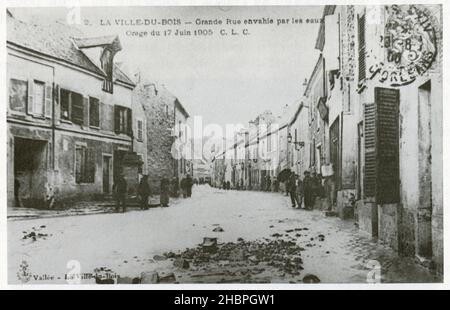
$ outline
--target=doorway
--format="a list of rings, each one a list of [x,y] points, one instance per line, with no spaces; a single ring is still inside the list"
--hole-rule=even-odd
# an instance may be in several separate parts
[[[43,206],[45,200],[47,177],[47,141],[21,138],[15,136],[14,141],[14,189],[15,201],[20,203],[25,207],[38,207]]]

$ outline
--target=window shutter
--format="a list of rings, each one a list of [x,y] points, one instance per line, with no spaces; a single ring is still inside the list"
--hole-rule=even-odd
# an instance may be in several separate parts
[[[127,114],[126,112],[127,120],[127,133],[131,138],[133,135],[132,118],[132,110],[129,108],[127,108]]]
[[[364,104],[364,140],[365,152],[364,159],[365,157],[364,172],[364,194],[365,198],[375,198],[376,192],[376,170],[377,166],[376,149],[376,117],[375,104],[371,103],[372,104]]]
[[[47,117],[51,118],[52,114],[52,103],[53,95],[52,97],[53,88],[51,84],[46,83],[45,86],[45,102],[44,113],[45,117]]]
[[[114,106],[114,130],[116,134],[120,133],[120,110],[119,106]]]
[[[98,99],[91,97],[89,97],[89,125],[92,126],[99,127],[99,103]]]
[[[60,107],[61,109],[60,102],[60,88],[58,84],[55,84],[53,89],[54,103],[53,108],[55,109],[53,115],[55,119],[59,121],[60,119]]]
[[[60,103],[60,88],[58,84],[55,84],[54,91],[55,105],[59,105]]]
[[[366,104],[364,107],[365,120],[364,118],[365,160],[364,183],[364,194],[365,198],[373,198],[379,204],[397,203],[400,199],[399,155],[399,91],[395,89],[380,88],[375,87],[375,104]]]
[[[377,175],[377,194],[376,198],[377,202],[382,204],[399,202],[399,141],[399,90],[395,89],[379,88],[375,88],[375,99],[377,111],[377,160],[378,164]]]
[[[28,95],[27,110],[27,114],[33,115],[34,108],[34,79],[33,81],[32,79],[28,81]]]
[[[366,23],[365,18],[365,14],[361,16],[358,16],[358,40],[359,44],[358,61],[359,64],[358,69],[358,81],[361,81],[366,78],[366,61],[365,44],[366,46],[365,39],[365,25]]]
[[[89,116],[90,118],[89,111],[89,97],[85,96],[83,96],[83,126],[84,124],[87,128],[89,125]]]
[[[92,148],[87,148],[86,163],[85,168],[86,166],[86,175],[85,173],[86,179],[86,183],[94,183],[95,181],[95,170],[96,166],[95,157],[95,150]]]
[[[75,150],[75,177],[76,183],[81,183],[82,181],[82,164],[84,160],[84,149],[80,147],[77,147]]]

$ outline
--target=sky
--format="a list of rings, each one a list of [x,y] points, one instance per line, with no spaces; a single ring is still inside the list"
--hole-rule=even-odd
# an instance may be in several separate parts
[[[11,10],[17,18],[27,21],[50,22],[57,19],[67,23],[67,16],[71,16],[82,24],[77,25],[85,34],[95,36],[111,34],[118,34],[123,48],[116,56],[115,61],[123,63],[125,69],[132,78],[135,72],[140,71],[143,78],[163,85],[178,98],[192,116],[199,115],[203,117],[203,124],[246,124],[264,110],[271,110],[276,116],[281,113],[284,106],[293,104],[300,99],[304,79],[309,77],[319,54],[314,48],[320,23],[306,23],[306,19],[321,18],[323,7],[318,6],[264,7],[240,7],[97,7],[83,8],[79,11],[67,8],[16,8]],[[264,18],[273,18],[275,24],[267,25],[195,25],[196,19],[206,20],[247,19]],[[137,19],[144,20],[180,19],[182,24],[178,26],[126,25],[115,26],[116,21],[130,22]],[[215,33],[204,36],[173,36],[174,29],[189,30],[193,34],[194,29],[210,29]],[[289,24],[276,25],[279,19],[289,19]],[[130,35],[130,31],[135,34],[146,31],[148,35],[142,37]],[[292,18],[303,19],[303,24],[292,24]],[[171,36],[162,36],[163,30],[172,30]],[[152,30],[161,32],[159,37],[149,35]],[[227,37],[219,34],[221,29],[227,30]],[[231,27],[240,35],[231,36]],[[243,35],[243,29],[248,29],[249,35]]]

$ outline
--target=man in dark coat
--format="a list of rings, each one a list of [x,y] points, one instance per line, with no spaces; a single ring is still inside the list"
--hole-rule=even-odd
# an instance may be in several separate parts
[[[291,173],[288,183],[288,189],[290,196],[292,204],[293,209],[294,208],[298,205],[297,187],[296,178],[297,180],[295,173]]]
[[[179,179],[176,177],[175,176],[172,180],[172,197],[176,197],[175,198],[179,196],[179,190],[180,188],[179,183]]]
[[[267,180],[266,184],[267,188],[266,186],[266,191],[269,191],[270,193],[271,189],[271,177],[269,176],[267,176]]]
[[[305,171],[304,174],[303,185],[304,191],[304,195],[305,209],[309,210],[312,209],[314,202],[313,183],[313,181],[310,175],[310,171]]]
[[[144,175],[141,180],[138,187],[138,194],[140,198],[141,206],[141,210],[147,210],[148,208],[148,200],[149,196],[152,196],[150,186],[148,183],[148,176],[146,175]]]
[[[298,200],[297,200],[299,208],[302,208],[304,195],[304,184],[300,177],[300,176],[297,175],[297,194]],[[305,208],[304,205],[303,208]]]
[[[187,196],[187,180],[186,178],[182,178],[180,184],[180,186],[182,193],[183,198],[186,198]]]
[[[161,207],[168,207],[169,205],[169,194],[170,190],[169,181],[167,178],[163,178],[161,181],[160,186],[160,203]]]
[[[122,207],[122,212],[126,212],[126,201],[127,187],[127,183],[125,179],[123,174],[120,174],[113,186],[113,192],[115,193],[116,203],[116,212],[119,212],[120,208],[121,205]]]

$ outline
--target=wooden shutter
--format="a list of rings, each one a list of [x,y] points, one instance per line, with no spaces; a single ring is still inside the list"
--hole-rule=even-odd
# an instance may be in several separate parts
[[[28,82],[28,93],[27,110],[27,114],[33,115],[34,107],[34,80],[32,79],[31,78]]]
[[[87,148],[86,151],[86,159],[85,170],[86,168],[85,175],[85,182],[88,183],[94,183],[95,181],[95,169],[96,171],[95,150],[92,148]]]
[[[83,126],[84,124],[87,128],[89,125],[89,116],[90,118],[89,109],[89,97],[85,96],[83,96]]]
[[[365,116],[364,121],[365,160],[364,177],[364,197],[373,199],[380,204],[396,203],[400,201],[399,153],[399,91],[395,89],[380,88],[375,87],[375,104],[367,104],[363,107]]]
[[[375,87],[375,96],[377,119],[377,194],[376,199],[378,203],[395,203],[399,202],[399,123],[399,90],[395,89],[380,88]]]
[[[376,168],[377,164],[376,151],[376,115],[375,104],[371,103],[372,104],[364,104],[364,142],[365,152],[364,159],[365,157],[364,174],[364,198],[375,198],[376,192]]]
[[[83,125],[84,121],[84,99],[82,95],[75,93],[71,93],[71,118],[72,122],[79,125]]]
[[[131,138],[133,135],[132,118],[132,110],[129,108],[127,108],[126,116],[127,118],[127,126],[126,131],[127,129],[127,133]]]
[[[54,91],[55,105],[59,105],[60,103],[60,86],[57,84],[55,84]]]
[[[76,183],[81,183],[82,181],[83,172],[84,164],[84,148],[82,147],[76,147],[75,152],[75,177]]]
[[[52,97],[53,88],[51,84],[47,83],[45,85],[45,100],[44,113],[45,117],[47,117],[51,118],[52,114],[52,103],[53,95]]]
[[[114,108],[114,130],[116,134],[120,133],[120,107],[115,105]]]
[[[98,99],[91,97],[89,97],[89,125],[92,126],[99,127],[99,103]]]
[[[359,65],[358,68],[358,81],[361,81],[366,78],[366,61],[365,44],[366,46],[365,37],[365,23],[366,25],[365,15],[360,15],[362,16],[358,16],[358,39],[359,45],[358,60]]]
[[[58,84],[55,84],[54,89],[53,87],[54,105],[53,107],[55,110],[53,114],[55,118],[59,120],[60,106],[60,88]]]

